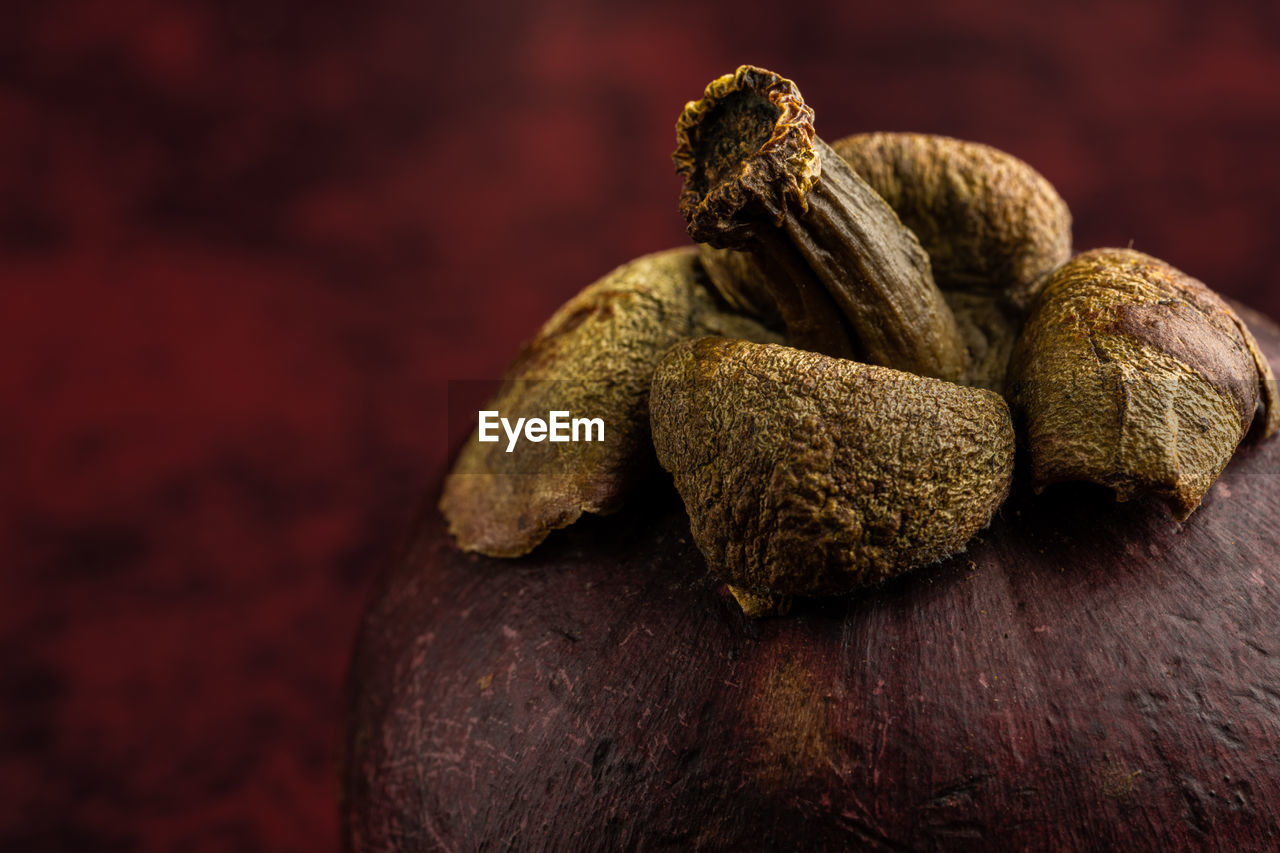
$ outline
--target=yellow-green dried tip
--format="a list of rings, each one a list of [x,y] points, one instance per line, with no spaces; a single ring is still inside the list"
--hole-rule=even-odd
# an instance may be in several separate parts
[[[446,481],[440,506],[461,549],[510,558],[528,553],[553,530],[572,524],[584,513],[606,513],[619,508],[628,489],[652,462],[648,425],[648,394],[652,372],[668,348],[683,339],[712,334],[777,341],[777,337],[754,322],[728,312],[714,299],[693,247],[644,256],[615,270],[571,299],[548,321],[511,366],[497,395],[486,405],[514,423],[520,417],[545,419],[554,410],[604,421],[604,442],[523,443],[511,454],[506,439],[482,444],[473,430]]]
[[[1030,453],[1033,484],[1038,489],[1063,481],[1088,481],[1112,488],[1120,501],[1151,493],[1163,498],[1179,520],[1185,520],[1198,506],[1248,431],[1261,402],[1264,408],[1264,436],[1275,430],[1278,411],[1271,369],[1248,330],[1227,304],[1204,284],[1160,260],[1130,249],[1097,249],[1078,256],[1051,275],[1017,343],[1011,369],[1011,395]]]
[[[730,584],[755,594],[835,595],[878,582],[959,551],[991,518],[1007,495],[1014,463],[1014,434],[1004,399],[991,392],[781,346],[707,338],[675,346],[655,372],[650,402],[653,439],[660,463],[670,472],[689,513],[693,536],[712,569]]]

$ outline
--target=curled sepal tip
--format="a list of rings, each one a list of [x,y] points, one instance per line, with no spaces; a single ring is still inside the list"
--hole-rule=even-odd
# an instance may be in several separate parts
[[[480,442],[477,430],[469,437],[446,480],[440,506],[461,549],[512,558],[529,552],[553,530],[570,525],[585,513],[608,513],[620,507],[629,489],[652,463],[647,417],[651,373],[668,347],[685,338],[714,334],[769,340],[778,338],[752,321],[726,310],[713,296],[695,250],[691,247],[643,256],[613,271],[562,306],[525,348],[506,374],[503,385],[485,408],[515,424],[559,412],[601,420],[600,440],[556,443],[549,440],[515,446],[506,440]]]
[[[1051,274],[1019,338],[1013,357],[1010,397],[1024,427],[1034,486],[1038,489],[1063,481],[1086,481],[1112,488],[1121,501],[1150,493],[1164,498],[1179,521],[1185,520],[1197,508],[1249,430],[1261,403],[1264,437],[1274,431],[1277,418],[1272,371],[1243,322],[1221,298],[1201,282],[1154,257],[1128,249],[1097,249],[1077,256]]]

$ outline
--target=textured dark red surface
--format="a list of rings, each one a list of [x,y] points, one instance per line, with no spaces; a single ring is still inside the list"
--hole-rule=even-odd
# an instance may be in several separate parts
[[[1007,503],[962,553],[849,598],[795,603],[785,618],[747,620],[720,581],[705,573],[682,506],[669,485],[639,491],[624,512],[558,532],[518,564],[458,551],[437,514],[429,512],[403,562],[376,594],[355,650],[350,707],[345,817],[351,852],[441,850],[953,851],[1280,850],[1280,500],[1280,440],[1241,448],[1189,522],[1180,526],[1154,498],[1117,504],[1096,487],[1060,486],[1035,497],[1026,476],[1017,478]],[[1280,362],[1280,327],[1248,312],[1264,353]]]
[[[1240,299],[1280,315],[1280,274],[1273,265],[1280,189],[1280,8],[1273,3],[1016,4],[1011,2],[788,5],[727,18],[730,5],[540,3],[52,2],[6,6],[0,44],[0,539],[6,583],[0,601],[0,849],[324,849],[336,846],[335,769],[341,674],[368,586],[407,528],[416,501],[448,456],[447,381],[496,376],[524,337],[564,298],[623,259],[683,241],[669,156],[676,113],[712,77],[748,60],[797,79],[826,138],[869,129],[923,130],[979,139],[1023,156],[1055,182],[1075,212],[1079,247],[1131,242]]]

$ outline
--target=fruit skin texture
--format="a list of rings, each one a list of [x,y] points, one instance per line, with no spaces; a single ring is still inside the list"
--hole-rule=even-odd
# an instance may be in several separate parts
[[[1180,527],[1154,498],[1116,504],[1102,488],[1062,485],[1035,498],[1022,478],[998,519],[962,555],[852,598],[795,604],[788,618],[747,621],[705,570],[676,495],[664,485],[609,519],[585,519],[516,563],[460,553],[430,508],[403,560],[382,582],[364,621],[351,670],[342,804],[346,847],[351,850],[614,849],[800,850],[889,849],[1274,849],[1280,842],[1280,526],[1280,442],[1246,442],[1194,516]],[[1268,357],[1280,357],[1280,328],[1243,311]]]
[[[845,593],[956,553],[986,524],[1007,496],[1014,464],[1014,432],[1006,403],[996,393],[787,347],[705,337],[674,346],[655,372],[650,399],[652,433],[659,463],[670,472],[690,516],[693,536],[713,571],[732,584],[756,593],[825,595]]]

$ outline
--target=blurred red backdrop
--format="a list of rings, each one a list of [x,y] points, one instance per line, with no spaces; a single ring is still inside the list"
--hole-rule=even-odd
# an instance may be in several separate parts
[[[749,61],[797,80],[826,138],[872,129],[933,131],[990,143],[1026,159],[1054,182],[1075,212],[1077,246],[1130,245],[1163,257],[1228,294],[1280,316],[1275,229],[1280,210],[1280,6],[1184,2],[1027,4],[998,0],[740,8],[739,4],[535,2],[462,3],[139,0],[50,2],[6,8],[0,50],[0,538],[7,584],[0,600],[0,849],[317,850],[336,848],[335,773],[343,667],[364,598],[448,459],[447,381],[498,376],[519,345],[563,299],[628,257],[685,242],[670,155],[675,115],[713,77]]]

